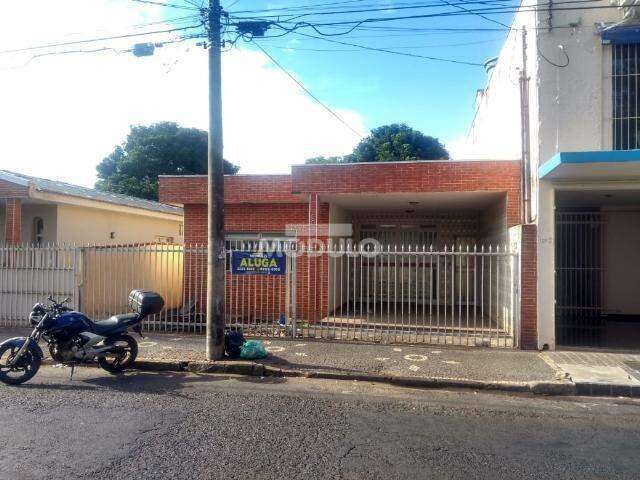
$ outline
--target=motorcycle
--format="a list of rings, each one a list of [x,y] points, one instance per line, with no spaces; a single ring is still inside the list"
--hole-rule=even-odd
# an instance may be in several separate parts
[[[71,379],[76,365],[90,363],[96,360],[103,369],[111,373],[118,373],[132,366],[138,354],[138,345],[135,339],[128,333],[129,329],[139,334],[142,339],[142,322],[147,316],[159,313],[164,305],[164,300],[159,294],[145,290],[133,290],[129,295],[129,306],[133,313],[115,315],[108,319],[94,322],[85,315],[66,306],[68,298],[61,302],[56,302],[50,295],[48,307],[41,303],[35,303],[29,317],[33,330],[28,337],[18,337],[6,340],[0,344],[0,382],[11,385],[21,384],[33,378],[40,368],[44,355],[38,343],[42,340],[47,343],[51,356],[55,361],[71,367]]]

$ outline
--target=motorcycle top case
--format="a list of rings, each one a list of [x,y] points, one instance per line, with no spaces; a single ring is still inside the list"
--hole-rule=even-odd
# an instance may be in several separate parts
[[[155,292],[146,290],[132,290],[129,295],[129,305],[130,309],[142,317],[159,313],[164,306],[164,300],[161,295]]]

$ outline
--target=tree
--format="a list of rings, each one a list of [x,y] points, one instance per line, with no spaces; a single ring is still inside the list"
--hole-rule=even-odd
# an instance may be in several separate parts
[[[449,153],[438,139],[426,135],[404,124],[390,124],[373,129],[370,135],[364,139],[355,147],[353,152],[345,157],[345,162],[353,163],[364,162],[379,162],[450,159]]]
[[[173,122],[160,122],[149,126],[133,125],[124,143],[116,147],[97,167],[97,176],[96,189],[154,200],[158,199],[158,175],[190,175],[207,173],[207,132],[199,129],[182,127]],[[236,174],[239,167],[224,160],[224,174]]]
[[[369,136],[362,140],[354,149],[352,153],[342,157],[334,156],[330,157],[318,156],[306,160],[305,164],[355,163],[362,162],[378,162],[449,159],[449,154],[445,147],[436,138],[427,136],[420,132],[411,128],[405,124],[389,124],[374,129]]]

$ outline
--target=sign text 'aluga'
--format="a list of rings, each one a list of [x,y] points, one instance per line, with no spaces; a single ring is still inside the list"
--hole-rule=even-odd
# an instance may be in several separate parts
[[[232,273],[243,275],[284,275],[286,270],[286,256],[281,252],[254,252],[234,251],[232,254]]]

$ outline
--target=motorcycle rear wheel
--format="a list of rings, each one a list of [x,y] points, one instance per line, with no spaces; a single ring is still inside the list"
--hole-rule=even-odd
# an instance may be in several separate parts
[[[114,352],[110,352],[98,358],[98,362],[101,368],[110,373],[119,373],[132,366],[138,354],[138,345],[135,339],[129,335],[120,335],[116,337],[106,339],[103,343],[107,346],[115,346]]]
[[[41,359],[29,349],[25,352],[16,365],[9,367],[8,364],[18,352],[20,348],[17,346],[5,345],[0,348],[0,382],[10,385],[18,385],[26,382],[35,376],[41,365]]]

